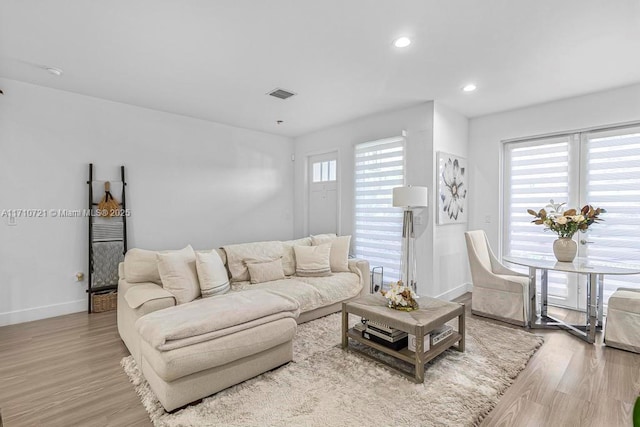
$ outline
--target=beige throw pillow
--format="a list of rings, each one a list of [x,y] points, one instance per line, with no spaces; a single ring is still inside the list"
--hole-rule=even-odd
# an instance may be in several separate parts
[[[255,284],[277,280],[284,279],[285,275],[283,269],[282,258],[269,261],[247,261],[246,265],[248,269],[251,283]]]
[[[328,233],[326,234],[313,235],[309,237],[311,237],[312,245],[315,246],[320,246],[318,245],[329,243],[336,238],[337,238],[337,235],[333,233]]]
[[[312,241],[310,237],[300,239],[287,241],[282,242],[283,250],[283,255],[282,262],[285,276],[289,276],[295,274],[296,268],[294,246],[312,246]]]
[[[160,285],[162,282],[158,271],[157,262],[157,252],[155,251],[134,248],[127,251],[124,261],[124,271],[127,282],[132,283],[152,282]]]
[[[330,261],[331,270],[334,272],[349,272],[348,263],[348,258],[349,252],[351,235],[334,238],[331,242]]]
[[[315,246],[323,244],[330,244],[331,246],[330,259],[331,271],[336,272],[348,272],[348,259],[351,235],[338,237],[336,235],[328,234],[322,234],[324,235],[311,236],[313,245]]]
[[[303,277],[318,277],[331,275],[330,258],[331,244],[324,244],[317,246],[294,246],[294,248],[296,259],[296,275]]]
[[[227,271],[221,258],[216,249],[209,252],[196,252],[196,266],[200,289],[203,298],[210,297],[216,295],[223,294],[229,291],[230,287]]]
[[[197,274],[196,261],[196,255],[190,245],[181,250],[157,254],[157,266],[162,282],[163,288],[173,294],[178,305],[190,302],[194,300],[201,295],[200,287]]]

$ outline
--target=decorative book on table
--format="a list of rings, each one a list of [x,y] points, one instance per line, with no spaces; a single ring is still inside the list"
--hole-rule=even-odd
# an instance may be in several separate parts
[[[424,351],[428,351],[431,347],[436,345],[453,334],[454,331],[452,326],[446,324],[435,329],[428,334],[424,335]],[[416,337],[413,335],[409,335],[408,346],[408,350],[415,352],[416,344]]]
[[[395,342],[407,337],[408,334],[400,331],[400,333],[395,335],[389,334],[368,326],[365,331],[366,332],[379,338],[391,342]]]
[[[363,331],[363,338],[364,338],[382,345],[389,348],[393,349],[397,351],[407,347],[408,343],[408,335],[395,341],[389,341],[388,339],[379,337],[379,336],[373,334],[368,330]]]

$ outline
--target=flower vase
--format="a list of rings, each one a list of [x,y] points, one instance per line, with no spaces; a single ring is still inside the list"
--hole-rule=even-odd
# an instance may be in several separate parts
[[[396,304],[390,300],[389,299],[387,304],[389,308],[402,311],[413,311],[418,309],[419,307],[417,302],[413,299],[410,299],[412,300],[408,302],[408,305],[404,306],[400,304]]]
[[[563,262],[573,262],[576,256],[577,252],[577,243],[570,237],[560,237],[554,241],[553,246],[553,251],[555,256],[558,261]]]

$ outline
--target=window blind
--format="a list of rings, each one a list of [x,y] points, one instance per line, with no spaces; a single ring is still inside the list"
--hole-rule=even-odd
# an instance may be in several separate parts
[[[531,223],[533,217],[527,213],[527,209],[538,211],[546,206],[552,198],[555,203],[563,203],[571,204],[569,199],[570,173],[569,155],[570,149],[570,136],[565,136],[527,142],[514,142],[505,144],[504,203],[504,213],[503,254],[508,255],[525,257],[532,254],[549,254],[553,243],[557,236],[551,232],[543,232],[543,227]],[[558,298],[561,304],[568,296],[568,284],[569,276],[565,273],[549,271],[549,295]],[[525,268],[518,269],[528,273]]]
[[[371,267],[384,266],[384,284],[399,280],[400,274],[403,211],[392,206],[392,188],[404,185],[405,171],[405,146],[403,137],[396,137],[358,144],[355,148],[355,218],[354,245],[355,255],[368,260]]]
[[[587,241],[586,254],[589,258],[605,261],[617,261],[640,266],[640,128],[628,128],[605,132],[589,132],[585,136],[587,158],[585,175],[586,187],[586,200],[595,207],[603,207],[608,211],[600,217],[605,220],[590,228],[588,232],[578,237]],[[605,303],[617,287],[627,287],[640,288],[640,279],[639,275],[619,276],[610,275],[605,277],[604,286]]]

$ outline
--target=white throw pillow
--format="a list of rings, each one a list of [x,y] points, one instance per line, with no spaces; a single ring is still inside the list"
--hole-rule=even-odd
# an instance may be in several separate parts
[[[256,242],[232,245],[224,246],[223,248],[227,257],[227,265],[231,275],[231,282],[250,281],[250,276],[247,268],[246,261],[253,260],[269,261],[283,256],[283,244],[279,241],[268,241],[266,242]]]
[[[351,235],[338,237],[333,234],[322,234],[324,235],[311,236],[313,245],[315,246],[325,244],[330,244],[331,246],[330,259],[331,271],[336,272],[348,272],[348,259]]]
[[[303,277],[318,277],[331,275],[330,258],[331,244],[324,244],[317,246],[294,246],[294,248],[296,259],[296,275]]]
[[[349,252],[351,235],[334,238],[331,242],[330,261],[331,270],[334,272],[349,272],[348,263],[348,258]]]
[[[201,295],[196,266],[196,255],[190,245],[181,250],[157,254],[158,263],[157,266],[162,282],[163,288],[173,294],[178,305],[190,302],[194,300]]]
[[[287,241],[282,242],[283,250],[283,256],[282,261],[284,273],[287,277],[288,276],[295,274],[296,268],[295,254],[294,250],[294,246],[312,246],[312,241],[310,237],[300,239]]]
[[[285,278],[283,267],[282,258],[269,261],[247,261],[247,266],[250,276],[250,283],[255,284],[266,282],[283,279]]]
[[[325,234],[313,235],[309,236],[311,237],[312,245],[315,246],[320,246],[318,245],[329,243],[336,238],[337,238],[337,235],[333,233],[327,233]]]
[[[158,270],[157,263],[157,252],[143,249],[134,248],[127,251],[124,261],[124,267],[125,279],[130,283],[135,283],[152,282],[161,285],[162,283]]]
[[[230,286],[227,271],[221,258],[216,249],[209,252],[196,252],[196,266],[199,284],[202,296],[204,298],[226,293],[230,290]]]

